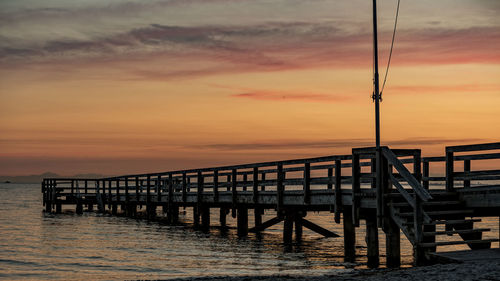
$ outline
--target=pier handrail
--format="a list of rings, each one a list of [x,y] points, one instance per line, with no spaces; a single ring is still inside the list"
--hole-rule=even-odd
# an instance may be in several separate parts
[[[431,221],[429,216],[424,212],[422,202],[426,202],[433,198],[432,197],[429,192],[425,189],[417,178],[405,167],[403,163],[391,149],[387,147],[381,147],[383,157],[387,160],[388,165],[392,165],[403,179],[407,182],[414,192],[414,196],[407,192],[400,182],[398,178],[394,176],[392,172],[389,172],[389,178],[391,182],[396,188],[396,189],[413,209],[414,236],[416,245],[422,241],[423,237],[423,223]],[[420,160],[418,157],[418,165],[420,165]],[[416,169],[419,170],[420,166]]]
[[[500,180],[500,170],[487,170],[471,172],[471,160],[500,159],[500,153],[491,153],[471,155],[466,156],[462,156],[464,159],[464,172],[454,172],[454,161],[457,160],[454,153],[493,150],[500,150],[500,142],[496,142],[494,143],[488,143],[469,145],[450,146],[446,147],[446,153],[445,157],[446,165],[446,191],[454,191],[454,181],[456,177],[462,177],[464,181],[464,188],[470,188],[470,179],[495,180]]]
[[[399,160],[392,150],[386,147],[383,147],[382,150],[384,156],[388,161],[398,172],[402,176],[404,180],[406,180],[414,192],[418,195],[420,199],[426,202],[433,198],[430,194],[412,174],[404,165],[402,161]],[[393,175],[389,175],[391,176],[391,181],[396,182],[400,182]]]

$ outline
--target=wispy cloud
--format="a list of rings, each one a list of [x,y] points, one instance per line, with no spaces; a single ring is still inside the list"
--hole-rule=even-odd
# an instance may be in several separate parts
[[[282,101],[289,102],[287,101],[308,102],[327,102],[331,103],[344,102],[353,98],[346,96],[341,96],[328,94],[318,93],[298,93],[282,91],[266,91],[260,90],[258,91],[254,91],[236,94],[231,95],[231,97],[240,98],[259,100],[266,101]]]
[[[274,71],[328,67],[333,68],[365,68],[371,66],[371,34],[368,30],[364,32],[353,32],[339,27],[338,22],[330,20],[318,22],[271,22],[247,25],[200,25],[184,26],[157,24],[135,27],[123,32],[95,34],[85,39],[62,39],[40,42],[0,43],[0,63],[12,66],[27,64],[70,65],[77,63],[88,65],[110,64],[110,62],[126,62],[135,58],[134,63],[121,68],[129,74],[121,79],[168,79],[228,73],[263,71]],[[456,64],[467,63],[500,64],[500,28],[492,27],[478,27],[457,29],[441,28],[436,27],[432,29],[412,29],[399,31],[393,58],[393,66],[432,64]],[[285,96],[288,100],[307,99],[300,94],[289,95],[254,92],[235,95],[241,97],[278,100]],[[330,100],[329,96],[315,95],[315,100]],[[142,61],[149,67],[142,67],[135,62]],[[163,61],[160,67],[154,65],[159,61]],[[387,54],[386,50],[381,50],[381,54]],[[48,11],[58,13],[62,11]]]

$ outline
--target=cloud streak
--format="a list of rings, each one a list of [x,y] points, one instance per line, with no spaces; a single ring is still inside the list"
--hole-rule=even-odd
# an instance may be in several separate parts
[[[275,22],[248,26],[172,26],[156,24],[132,29],[126,32],[83,40],[59,40],[47,42],[40,47],[34,45],[0,46],[0,60],[5,64],[47,63],[66,63],[79,62],[93,64],[126,61],[133,58],[148,60],[174,60],[178,63],[152,70],[130,69],[131,79],[162,79],[209,75],[224,72],[272,71],[324,67],[369,67],[371,63],[371,33],[350,33],[335,27],[335,22],[310,23],[306,22]],[[396,44],[393,63],[397,66],[424,64],[448,64],[469,63],[500,64],[500,30],[491,26],[456,30],[442,29],[410,30],[400,31]],[[251,93],[248,97],[260,98],[262,94]]]

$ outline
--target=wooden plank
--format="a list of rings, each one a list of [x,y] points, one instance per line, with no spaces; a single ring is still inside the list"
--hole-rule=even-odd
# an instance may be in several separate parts
[[[275,217],[273,218],[268,220],[264,222],[257,226],[257,225],[249,230],[249,232],[259,232],[264,230],[284,220],[284,217]]]
[[[307,220],[302,218],[301,221],[303,226],[313,231],[326,237],[339,237],[341,236],[337,234],[318,225],[311,222]]]
[[[500,149],[500,142],[495,142],[497,143],[488,143],[478,144],[468,145],[450,146],[446,147],[446,152],[467,152],[472,151],[489,150],[493,150]]]

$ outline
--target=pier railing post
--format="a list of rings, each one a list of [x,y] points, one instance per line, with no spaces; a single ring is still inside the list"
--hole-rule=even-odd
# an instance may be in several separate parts
[[[254,167],[253,170],[253,203],[256,205],[258,202],[258,197],[259,189],[258,191],[259,181],[258,179],[259,171],[258,167]]]
[[[232,215],[234,219],[236,216],[237,197],[237,171],[236,169],[232,169],[231,182],[232,200]]]
[[[428,179],[430,175],[430,162],[424,159],[423,164],[423,188],[427,190],[429,190],[429,179]]]
[[[360,191],[360,158],[359,154],[355,153],[353,153],[352,162],[352,212],[351,216],[353,220],[353,222],[355,226],[359,226],[359,203],[358,194]]]
[[[247,178],[248,178],[246,173],[244,174],[243,175],[243,191],[247,191],[247,184],[246,186],[247,182]]]
[[[343,209],[341,185],[341,180],[342,174],[341,172],[342,168],[341,164],[341,160],[335,160],[335,200],[334,211],[335,221],[336,223],[340,223],[340,216],[341,212]],[[329,172],[330,174],[330,170],[329,168]]]
[[[185,204],[187,200],[187,177],[186,172],[183,172],[182,175],[182,200]]]
[[[112,201],[112,180],[108,180],[108,201],[107,199],[108,203],[108,210],[111,209]]]
[[[219,183],[218,174],[218,170],[215,170],[213,176],[213,186],[214,202],[219,202]]]
[[[463,187],[466,188],[470,188],[471,181],[470,180],[468,177],[469,176],[468,174],[471,170],[471,161],[470,159],[466,159],[465,161],[464,159],[464,176]]]
[[[449,151],[447,147],[446,149],[446,154],[445,158],[446,162],[446,189],[449,193],[450,192],[454,191],[454,155],[453,151]]]
[[[303,190],[304,196],[303,200],[304,204],[309,204],[310,202],[310,180],[311,182],[310,172],[311,170],[310,163],[306,163],[304,164],[303,181]]]
[[[277,210],[279,214],[282,210],[283,206],[284,186],[283,168],[283,164],[281,163],[280,162],[277,166]]]
[[[160,205],[161,201],[162,192],[161,188],[162,190],[162,184],[161,186],[162,181],[161,179],[161,175],[158,175],[157,178],[156,187],[157,197],[157,201]]]
[[[178,211],[177,206],[174,206],[174,200],[173,202],[174,192],[174,187],[173,176],[171,172],[169,175],[168,173],[168,179],[166,182],[168,189],[168,211],[167,215],[169,224],[170,223],[177,223],[177,216],[176,218]]]

